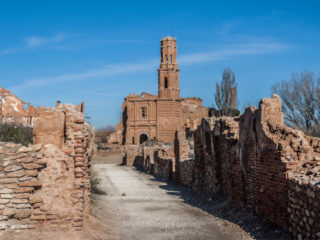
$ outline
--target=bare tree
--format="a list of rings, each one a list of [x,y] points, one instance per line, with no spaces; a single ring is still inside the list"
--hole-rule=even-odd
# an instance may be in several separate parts
[[[283,80],[282,82],[277,84],[272,87],[273,92],[277,93],[281,98],[283,102],[282,108],[284,113],[285,120],[288,125],[292,127],[300,129],[311,135],[320,135],[320,78],[316,79],[314,73],[309,71],[304,71],[298,74],[292,74],[292,78],[288,81]]]
[[[232,115],[233,110],[237,109],[236,108],[237,102],[237,84],[235,78],[235,73],[230,69],[228,68],[224,70],[221,82],[220,83],[216,82],[216,91],[214,95],[215,100],[215,104],[219,113],[219,115]]]
[[[106,143],[108,139],[109,135],[115,131],[115,128],[112,126],[108,125],[108,126],[100,128],[98,128],[95,132],[95,136],[97,137],[98,141],[102,143]]]

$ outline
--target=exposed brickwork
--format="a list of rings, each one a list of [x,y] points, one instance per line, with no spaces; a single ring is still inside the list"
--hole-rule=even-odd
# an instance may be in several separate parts
[[[34,145],[26,147],[12,143],[0,143],[0,229],[16,229],[35,228],[46,224],[54,228],[65,229],[82,230],[83,220],[89,209],[90,171],[90,162],[93,151],[93,128],[84,122],[84,103],[77,106],[69,104],[58,104],[53,108],[40,107],[36,109],[29,106],[28,110],[33,109],[36,114],[36,118],[26,124],[34,127]],[[28,117],[29,111],[23,109],[23,101],[0,88],[1,93],[5,93],[5,103],[10,103],[7,107],[2,103],[2,121],[24,124],[24,119]],[[16,101],[17,108],[10,109],[11,104],[9,101]]]
[[[290,222],[287,211],[288,207],[288,179],[295,173],[300,171],[303,164],[317,157],[318,151],[318,143],[317,139],[306,136],[300,131],[288,128],[283,124],[281,111],[281,101],[276,95],[269,99],[263,99],[260,103],[259,109],[253,108],[247,108],[245,112],[239,119],[225,118],[213,121],[204,120],[199,129],[195,134],[195,147],[196,157],[194,186],[199,190],[218,192],[231,197],[235,202],[248,206],[254,209],[261,215],[287,230]]]
[[[178,61],[176,61],[177,51],[176,39],[172,37],[166,37],[161,40],[160,52],[161,52],[160,66],[158,70],[158,95],[153,95],[143,92],[139,95],[131,94],[126,97],[122,105],[122,109],[121,122],[115,128],[115,132],[111,134],[108,140],[108,144],[124,144],[128,145],[135,144],[142,144],[146,139],[173,143],[175,139],[175,132],[180,131],[195,130],[200,123],[202,117],[208,117],[209,109],[202,106],[202,100],[196,97],[180,98]]]
[[[176,134],[173,150],[175,156],[169,155],[166,162],[154,166],[154,172],[164,176],[173,175],[172,179],[196,190],[210,194],[220,193],[237,203],[254,209],[257,213],[291,232],[296,239],[320,239],[319,203],[320,161],[320,139],[307,136],[301,131],[292,129],[284,125],[281,110],[281,100],[274,94],[272,98],[262,99],[258,108],[252,107],[247,108],[244,114],[236,118],[211,118],[203,119],[199,128],[194,133],[194,153],[195,157],[193,161],[193,145],[180,134]],[[141,154],[144,159],[154,153],[163,151],[162,143],[154,143],[152,147],[146,145],[142,147]],[[162,160],[153,159],[154,162],[163,161],[164,158],[158,158]],[[172,161],[172,171],[167,167]]]

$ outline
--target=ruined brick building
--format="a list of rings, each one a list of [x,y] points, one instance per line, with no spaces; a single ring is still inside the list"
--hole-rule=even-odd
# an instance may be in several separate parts
[[[121,121],[116,127],[116,131],[110,135],[108,143],[113,144],[140,144],[149,139],[154,139],[159,141],[170,142],[174,141],[176,131],[186,130],[186,131],[195,129],[200,123],[202,118],[208,116],[208,108],[202,106],[202,99],[193,97],[189,98],[180,98],[179,77],[179,71],[177,59],[177,50],[176,39],[170,36],[161,39],[160,60],[160,66],[158,70],[158,95],[153,95],[143,92],[139,95],[131,94],[126,97],[122,105],[122,112]]]

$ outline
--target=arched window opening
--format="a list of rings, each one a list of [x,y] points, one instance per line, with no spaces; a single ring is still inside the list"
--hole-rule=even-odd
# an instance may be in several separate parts
[[[148,140],[148,136],[146,134],[141,134],[140,137],[139,141],[140,139],[139,143],[142,144],[146,141]]]
[[[146,108],[144,107],[142,107],[141,110],[142,117],[145,118],[146,116]]]
[[[168,62],[168,56],[166,54],[166,65]]]
[[[172,65],[172,55],[170,55],[170,62]]]
[[[166,76],[164,79],[164,88],[168,88],[168,80]]]

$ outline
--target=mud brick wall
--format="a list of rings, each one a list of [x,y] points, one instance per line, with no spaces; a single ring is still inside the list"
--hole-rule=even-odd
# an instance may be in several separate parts
[[[271,98],[261,100],[259,108],[251,107],[247,108],[244,114],[237,118],[203,119],[201,126],[194,134],[196,160],[195,164],[193,186],[197,190],[212,193],[219,192],[228,197],[237,203],[248,206],[254,209],[261,215],[288,230],[289,218],[287,211],[288,205],[288,179],[294,174],[301,171],[303,165],[309,161],[320,161],[318,149],[319,143],[318,139],[306,136],[300,131],[284,126],[281,110],[281,100],[275,95]]]
[[[203,192],[212,193],[216,192],[220,190],[220,185],[219,176],[221,175],[219,166],[221,166],[220,162],[220,158],[217,156],[219,148],[216,149],[214,145],[212,132],[214,121],[211,121],[211,119],[203,119],[201,124],[197,131],[194,132],[194,151],[196,160],[194,164],[194,179],[193,188],[197,191]]]

